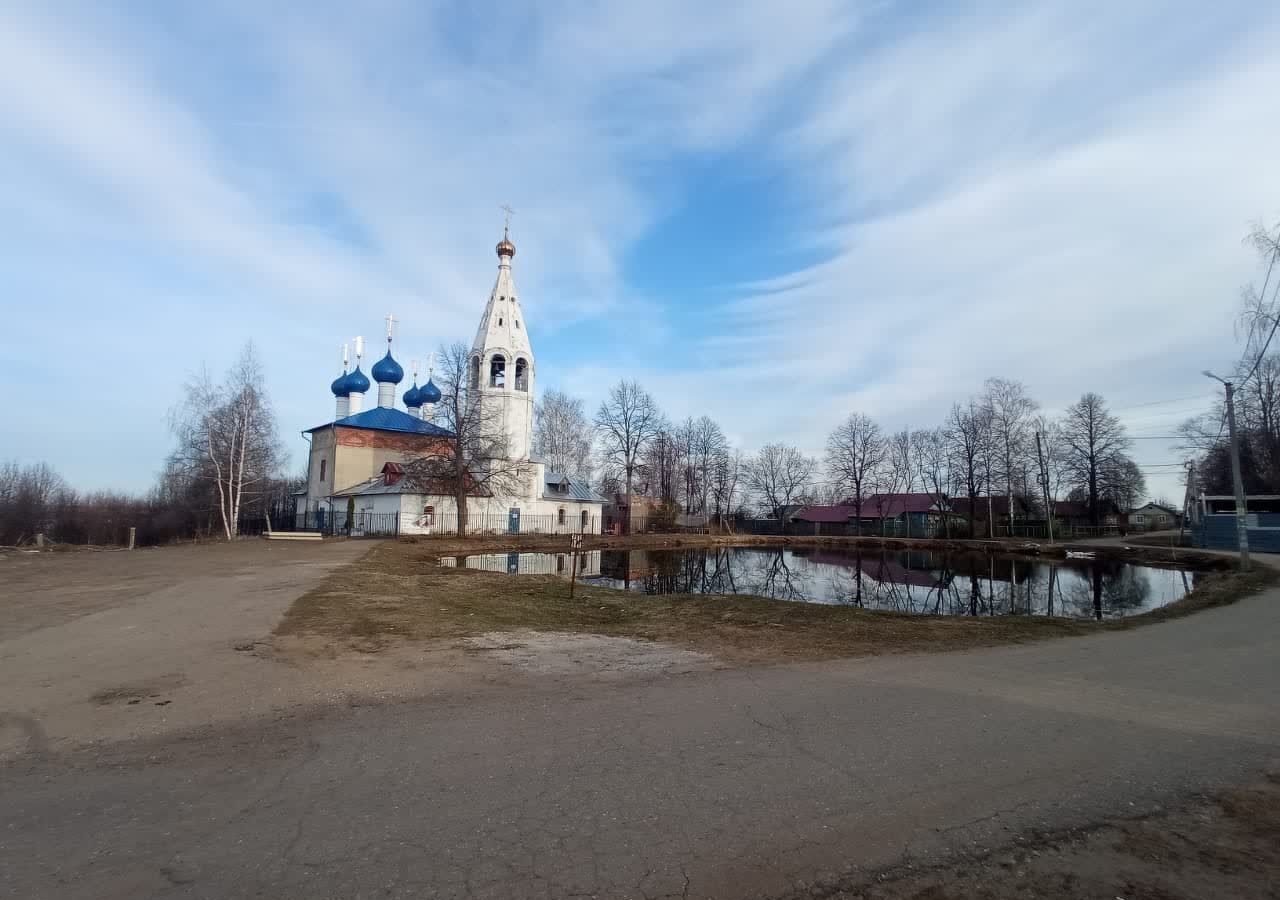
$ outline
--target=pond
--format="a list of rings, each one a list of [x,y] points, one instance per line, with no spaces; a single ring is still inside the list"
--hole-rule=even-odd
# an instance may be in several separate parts
[[[742,594],[799,602],[851,605],[869,609],[933,615],[987,615],[1020,614],[1099,619],[1141,614],[1176,601],[1193,589],[1197,575],[1189,571],[1094,559],[1047,560],[977,552],[910,550],[859,550],[844,547],[772,548],[755,546],[632,550],[597,550],[580,553],[577,573],[582,583],[649,594]],[[516,574],[553,574],[568,578],[573,564],[569,553],[518,553],[514,552],[443,558],[440,564]]]

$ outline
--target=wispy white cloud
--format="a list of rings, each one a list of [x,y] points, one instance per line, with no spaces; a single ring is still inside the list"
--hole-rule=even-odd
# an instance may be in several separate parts
[[[443,337],[468,335],[490,282],[500,203],[516,205],[517,278],[544,347],[539,372],[594,401],[617,376],[640,376],[676,415],[709,412],[752,446],[783,433],[812,449],[837,419],[857,407],[895,424],[929,421],[992,373],[1023,378],[1050,408],[1095,388],[1126,404],[1187,392],[1197,369],[1231,354],[1230,307],[1252,260],[1238,240],[1250,219],[1276,216],[1280,174],[1269,161],[1280,125],[1265,113],[1280,71],[1265,49],[1280,33],[1275,14],[1242,4],[1172,15],[1162,4],[993,4],[952,12],[810,0],[725,6],[671,2],[641,5],[513,4],[498,11],[392,2],[358,7],[322,3],[300,12],[236,2],[139,21],[104,6],[57,18],[42,9],[0,11],[0,177],[13,186],[0,200],[0,235],[25,261],[0,267],[0,280],[103,335],[164,330],[181,338],[146,349],[172,371],[230,354],[237,333],[251,333],[271,350],[269,375],[290,430],[323,415],[334,343],[394,308],[404,323],[404,355],[422,355]],[[723,288],[695,317],[689,297],[650,292],[628,255],[640,240],[660,237],[671,213],[704,202],[686,166],[749,159],[793,216],[751,224],[759,238],[812,262],[755,281],[710,255],[705,280]],[[47,422],[35,410],[10,453],[50,456],[89,482],[105,477],[41,434]],[[112,372],[109,353],[77,339],[73,351],[96,371]],[[32,345],[46,324],[30,311],[17,315],[17,342]],[[138,407],[157,417],[171,399],[159,389]]]

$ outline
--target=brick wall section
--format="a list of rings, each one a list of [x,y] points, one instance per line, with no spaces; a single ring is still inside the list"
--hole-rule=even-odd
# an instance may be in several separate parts
[[[389,432],[364,429],[337,427],[336,431],[337,443],[342,446],[390,450],[402,453],[422,454],[430,452],[442,453],[447,451],[449,440],[438,437],[397,432]]]

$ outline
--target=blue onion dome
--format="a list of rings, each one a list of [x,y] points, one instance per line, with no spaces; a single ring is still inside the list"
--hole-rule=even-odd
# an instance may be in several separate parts
[[[418,398],[423,405],[430,403],[435,403],[440,401],[442,395],[440,390],[429,377],[428,382],[420,390]]]
[[[371,374],[376,382],[397,384],[403,380],[404,374],[402,367],[393,359],[389,348],[386,355],[372,367]]]
[[[417,385],[415,380],[412,387],[404,393],[402,400],[407,408],[418,408],[423,404],[420,395],[420,389]]]
[[[345,379],[345,386],[348,393],[356,393],[365,394],[369,389],[371,384],[368,378],[361,371],[358,365]]]
[[[347,397],[350,392],[346,384],[348,376],[345,372],[332,382],[331,387],[331,391],[335,397]]]

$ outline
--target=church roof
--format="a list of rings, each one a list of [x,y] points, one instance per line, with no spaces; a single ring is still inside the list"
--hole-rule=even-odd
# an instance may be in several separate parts
[[[547,471],[544,476],[545,486],[542,499],[553,500],[570,500],[584,502],[605,503],[606,499],[595,493],[587,482],[581,479],[564,474]]]
[[[373,408],[306,430],[312,432],[335,425],[345,427],[419,434],[428,436],[451,437],[452,432],[434,424],[415,417],[399,409],[384,407]]]

